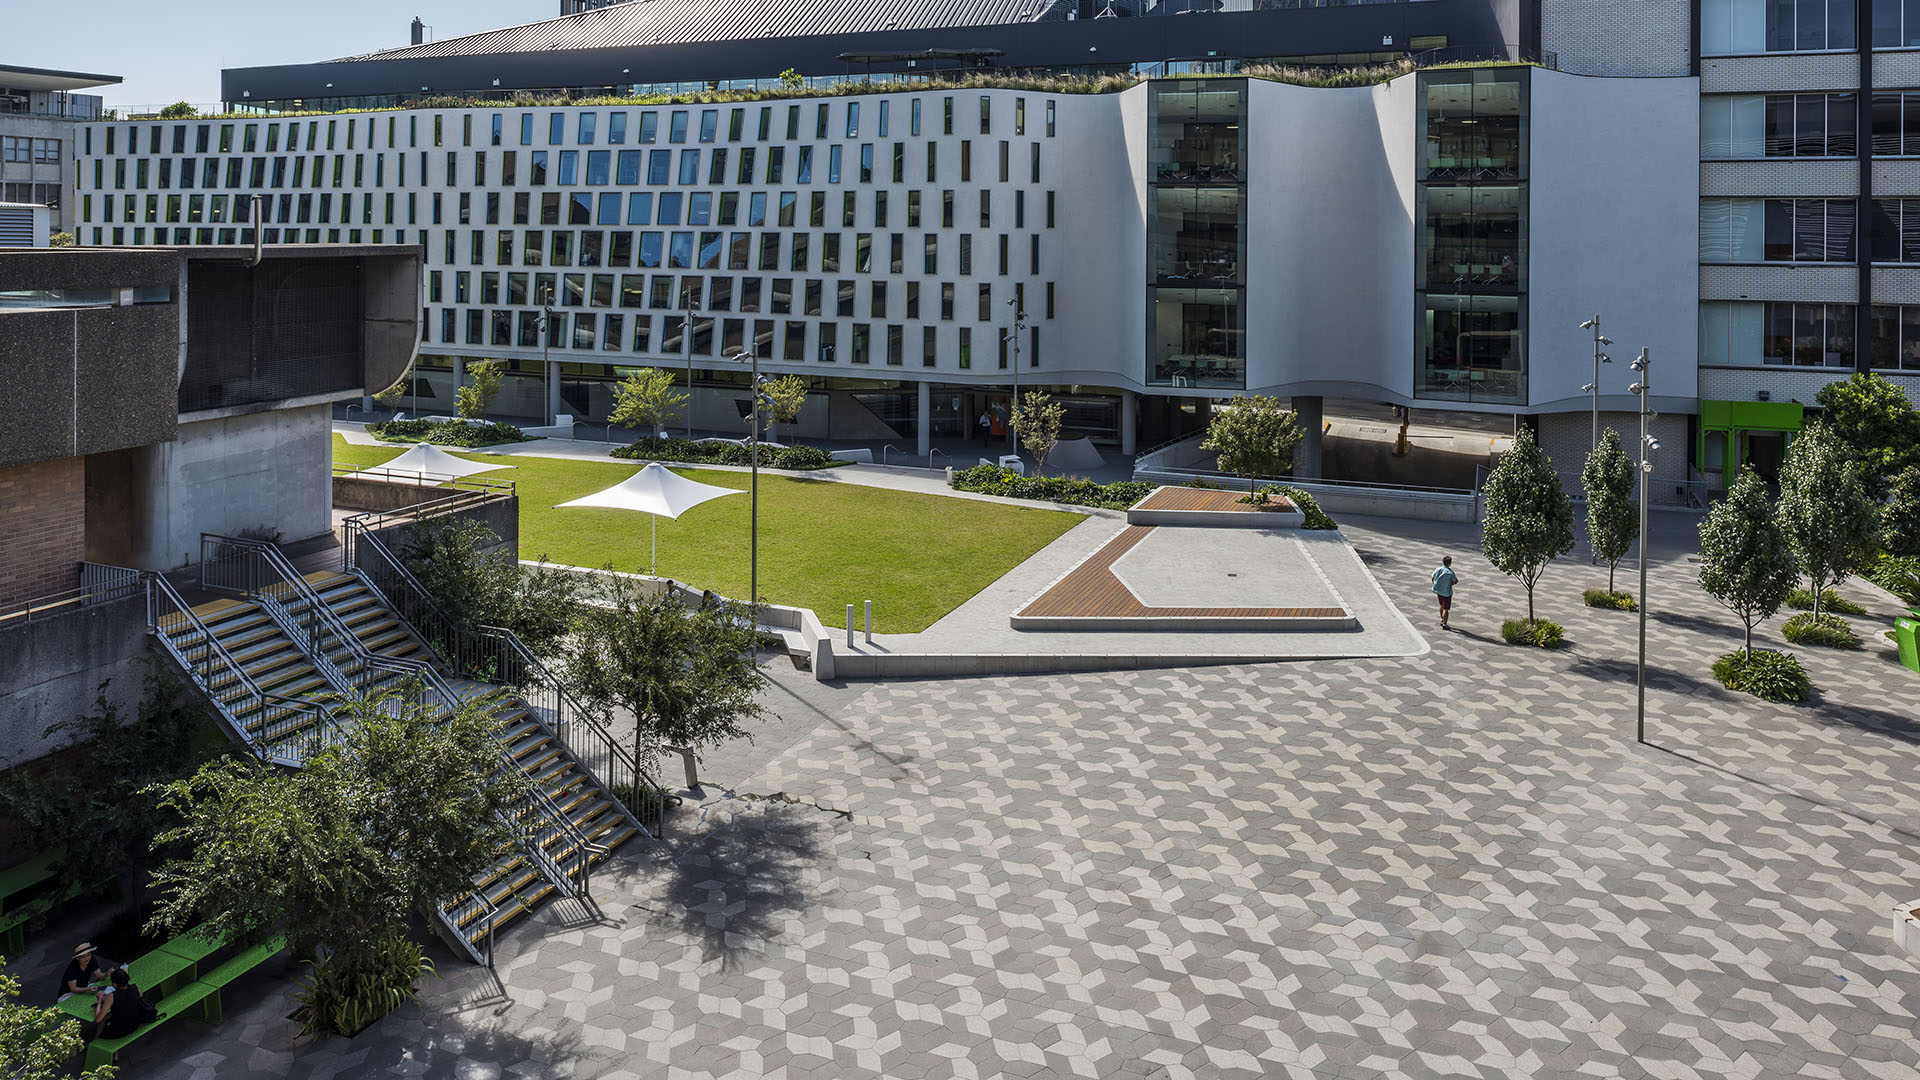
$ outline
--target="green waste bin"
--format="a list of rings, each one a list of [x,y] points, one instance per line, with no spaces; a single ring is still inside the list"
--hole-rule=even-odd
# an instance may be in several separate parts
[[[1900,662],[1910,669],[1920,673],[1920,618],[1909,618],[1903,617],[1896,619],[1895,636]]]

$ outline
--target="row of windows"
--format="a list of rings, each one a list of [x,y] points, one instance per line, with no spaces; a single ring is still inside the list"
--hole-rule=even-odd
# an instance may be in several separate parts
[[[0,138],[0,161],[11,163],[59,164],[61,160],[61,141],[57,139],[48,139],[6,136]]]
[[[471,278],[465,273],[451,275],[451,288],[444,288],[440,273],[431,275],[427,297],[428,304],[538,306],[740,312],[821,316],[830,301],[838,318],[868,317],[882,320],[890,316],[889,296],[904,296],[904,319],[923,319],[921,282],[905,282],[898,292],[886,281],[868,282],[866,311],[855,313],[858,283],[849,279],[836,280],[657,274],[622,274],[482,273]],[[995,322],[994,285],[983,281],[972,288],[946,281],[928,289],[927,319],[952,322],[959,310],[964,320],[968,292],[974,301],[972,322]],[[1042,317],[1054,318],[1054,288],[1051,282],[1044,285]],[[1014,282],[1010,298],[1024,311],[1026,298],[1025,282]]]
[[[787,146],[772,146],[761,159],[757,147],[743,147],[731,158],[728,148],[694,149],[673,150],[586,150],[583,170],[580,150],[528,152],[527,186],[691,185],[727,183],[730,172],[736,184],[777,186],[787,182]],[[104,157],[92,160],[93,190],[138,190],[182,188],[216,187],[224,170],[228,187],[239,187],[243,169],[251,188],[387,187],[386,153],[331,155],[132,159],[114,159],[110,186]],[[875,183],[877,174],[896,183],[908,182],[907,143],[877,147],[887,158],[876,171],[876,143],[857,144],[850,169],[843,144],[828,145],[823,168],[816,170],[815,145],[795,146],[794,183],[813,184],[819,171],[823,183]],[[500,153],[499,187],[520,186],[520,151]],[[489,184],[488,152],[474,151],[466,180],[476,188]],[[998,141],[998,182],[1009,183],[1014,174],[1012,142]],[[959,181],[974,181],[973,141],[960,141],[958,159]],[[459,151],[446,151],[445,186],[463,187]],[[926,182],[939,182],[939,143],[927,143],[924,156]],[[1029,142],[1026,173],[1033,184],[1041,179],[1041,143]],[[407,153],[396,154],[395,187],[407,187]],[[429,151],[419,151],[417,183],[429,182]],[[373,164],[370,186],[366,168],[369,156]]]
[[[1858,147],[1855,93],[1813,93],[1809,94],[1719,95],[1701,98],[1701,152],[1703,160],[1757,160],[1767,158],[1824,158],[1856,156]],[[1920,156],[1920,90],[1872,96],[1870,146],[1876,156]]]
[[[1704,263],[1814,262],[1855,262],[1856,200],[1849,198],[1766,199],[1730,199],[1710,198],[1701,200],[1700,231],[1700,260]]]
[[[306,151],[376,147],[379,117],[234,123],[147,124],[147,153],[159,154],[164,143],[176,154],[234,153],[252,153],[264,142],[265,152],[299,150],[303,132]],[[827,139],[843,129],[845,138],[856,139],[863,133],[861,99],[784,105],[784,117],[777,119],[777,105],[728,108],[725,142],[796,140],[808,129],[815,139]],[[720,108],[668,110],[665,129],[667,143],[720,141]],[[636,143],[656,143],[661,135],[661,110],[612,110],[606,113],[605,145],[627,144],[630,127]],[[544,125],[547,146],[567,146],[570,127],[574,145],[595,145],[600,131],[600,112],[586,109],[578,112],[549,112]],[[139,154],[141,125],[129,125],[122,140],[119,126],[104,126],[104,153]],[[943,95],[938,109],[940,134],[951,135],[968,123],[955,117],[966,108],[952,95]],[[868,114],[876,118],[876,137],[885,138],[893,131],[893,98],[880,98]],[[928,98],[907,98],[907,135],[921,137]],[[994,94],[978,95],[978,134],[994,133]],[[535,146],[536,113],[516,113],[519,146]],[[491,113],[483,145],[502,146],[505,140],[506,113]],[[430,146],[448,145],[447,114],[435,113],[430,116]],[[1013,98],[1013,135],[1026,135],[1028,128],[1026,97]],[[474,113],[460,113],[460,146],[475,146]],[[407,115],[406,149],[421,146],[420,113]],[[400,149],[399,116],[386,118],[385,148]],[[1044,107],[1044,131],[1047,138],[1056,135],[1056,102],[1047,100]],[[85,153],[93,154],[93,128],[85,129]]]
[[[0,202],[20,204],[37,205],[58,208],[61,204],[62,185],[54,183],[8,182],[0,185]]]
[[[829,363],[840,359],[841,327],[839,323],[787,320],[635,315],[621,313],[562,312],[545,321],[535,313],[498,311],[441,309],[437,321],[424,311],[422,341],[450,344],[539,347],[541,322],[546,321],[546,347],[584,351],[650,353],[662,356],[714,356],[735,354],[749,345],[761,359],[792,362],[812,360]],[[845,359],[856,365],[872,364],[877,357],[887,366],[905,366],[908,326],[857,322],[847,327]],[[919,349],[922,367],[938,366],[940,332],[935,326],[922,326]],[[959,327],[953,357],[959,370],[972,369],[973,328]],[[1029,367],[1039,367],[1040,327],[1030,326],[1021,348]],[[1009,337],[1005,331],[985,327],[981,333],[997,343],[999,369],[1009,368]]]
[[[1700,0],[1701,55],[1733,55],[1778,52],[1850,50],[1856,47],[1855,20],[1857,0]],[[1876,47],[1882,47],[1876,22]],[[1885,47],[1897,45],[1890,39]]]
[[[1700,364],[1805,366],[1850,369],[1855,366],[1858,310],[1855,304],[1788,302],[1702,301],[1700,305]],[[1920,306],[1876,305],[1869,310],[1868,354],[1872,369],[1920,371]]]
[[[564,199],[559,193],[543,193],[536,223],[530,193],[513,193],[511,220],[512,225],[661,225],[665,226],[740,225],[743,200],[739,192],[671,192],[630,194],[573,192]],[[252,203],[250,195],[165,195],[145,195],[145,222],[173,224],[228,221],[249,221]],[[754,193],[745,197],[745,226],[766,226],[770,202],[775,224],[790,228],[802,223],[819,229],[829,225],[827,193],[810,192],[803,221],[799,192]],[[264,196],[263,214],[268,223],[332,224],[335,202],[332,193]],[[893,215],[889,192],[872,192],[864,219],[856,192],[843,192],[835,218],[842,227],[888,228]],[[381,224],[419,224],[419,193],[408,192],[401,221],[395,192],[379,201]],[[140,217],[141,195],[99,195],[103,222],[114,222],[116,205],[127,223]],[[939,192],[939,228],[959,228],[956,193],[949,189]],[[475,193],[459,192],[450,202],[457,225],[473,224]],[[922,191],[906,191],[904,217],[907,228],[922,228]],[[483,224],[501,225],[502,193],[487,192],[481,200]],[[448,193],[429,194],[430,225],[447,224]],[[980,190],[976,215],[980,228],[993,228],[993,192]],[[1027,228],[1026,190],[1013,192],[1013,227]],[[374,193],[361,194],[361,224],[375,224],[376,204]],[[338,203],[341,224],[352,223],[353,194],[341,193]],[[1046,192],[1043,220],[1047,229],[1055,226],[1056,193]],[[93,222],[94,194],[82,195],[82,222]]]

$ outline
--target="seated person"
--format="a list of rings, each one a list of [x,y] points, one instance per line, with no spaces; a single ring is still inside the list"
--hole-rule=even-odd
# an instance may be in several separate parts
[[[146,1002],[138,986],[132,984],[125,968],[115,967],[110,974],[111,985],[99,994],[96,1004],[94,1038],[111,1039],[123,1037],[132,1033],[146,1021],[154,1010]]]
[[[91,984],[104,980],[107,975],[95,956],[91,942],[83,942],[74,949],[72,958],[61,978],[58,994],[62,997],[77,993],[96,994],[96,990]]]

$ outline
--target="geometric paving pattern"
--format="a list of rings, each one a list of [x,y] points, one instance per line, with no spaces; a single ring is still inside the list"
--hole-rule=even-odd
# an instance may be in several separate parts
[[[1500,645],[1496,627],[1524,601],[1443,527],[1419,525],[1419,537],[1350,529],[1376,577],[1435,642],[1424,658],[878,685],[679,821],[671,850],[616,859],[596,879],[597,912],[555,903],[501,942],[498,977],[446,960],[420,1007],[389,1017],[359,1039],[288,1049],[284,986],[264,982],[260,1001],[211,1031],[190,1025],[128,1061],[133,1077],[930,1077],[1916,1077],[1920,964],[1893,951],[1892,906],[1920,895],[1920,754],[1914,690],[1877,641],[1857,655],[1800,650],[1824,696],[1808,708],[1773,707],[1727,694],[1705,676],[1706,661],[1739,638],[1730,616],[1702,605],[1654,613],[1651,748],[1632,743],[1634,617],[1575,606],[1604,571],[1556,563],[1541,582],[1541,612],[1568,625],[1569,648],[1554,654]],[[1451,635],[1437,632],[1425,582],[1444,540],[1464,573]],[[1655,568],[1656,588],[1684,602],[1693,568],[1678,559]]]

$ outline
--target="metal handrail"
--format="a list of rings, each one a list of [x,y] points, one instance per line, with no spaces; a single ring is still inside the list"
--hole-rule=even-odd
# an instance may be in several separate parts
[[[518,688],[525,699],[528,689],[536,685],[552,698],[549,702],[528,700],[535,721],[545,723],[540,714],[543,704],[553,720],[548,731],[572,752],[581,768],[612,797],[617,810],[641,833],[656,841],[665,839],[667,791],[611,733],[599,715],[583,706],[510,629],[482,626],[477,635],[464,632],[393,552],[356,517],[344,522],[348,568],[453,672]],[[364,557],[376,562],[379,572],[404,589],[408,604],[400,604],[374,580],[374,575],[359,564]],[[650,828],[633,813],[628,799],[643,800],[655,813],[656,827]]]
[[[75,588],[26,599],[0,610],[0,624],[18,620],[29,623],[52,614],[61,614],[78,607],[86,607],[132,596],[141,587],[142,571],[82,561],[79,565],[80,585]]]
[[[946,457],[951,464],[953,459],[951,455],[939,448],[930,446],[928,457],[928,471],[937,471],[933,461],[935,455]]]

